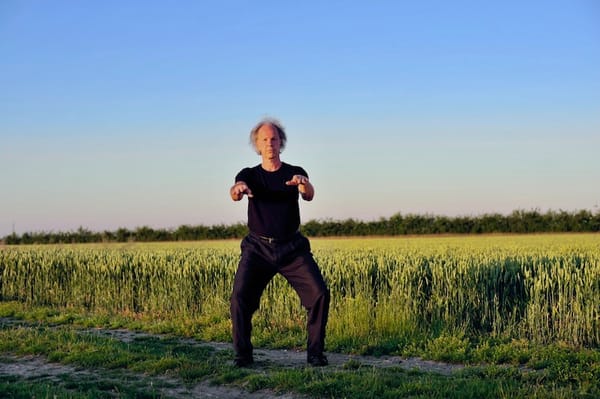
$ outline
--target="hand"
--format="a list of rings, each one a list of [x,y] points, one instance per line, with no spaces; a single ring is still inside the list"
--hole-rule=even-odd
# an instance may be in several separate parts
[[[284,184],[289,185],[293,185],[297,186],[300,185],[304,185],[308,183],[309,181],[307,177],[302,175],[294,175],[291,180],[285,182],[287,183]]]
[[[245,182],[241,181],[234,183],[234,187],[233,185],[230,190],[230,194],[231,198],[235,201],[238,201],[242,199],[244,194],[245,194],[250,198],[254,197],[253,196],[252,192]]]
[[[302,196],[303,200],[310,201],[314,198],[314,188],[309,181],[308,177],[301,175],[294,175],[290,181],[286,181],[285,185],[298,186],[298,190]]]

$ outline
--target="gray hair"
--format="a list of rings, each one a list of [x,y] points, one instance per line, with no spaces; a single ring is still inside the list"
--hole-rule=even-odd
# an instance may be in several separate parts
[[[250,143],[259,156],[260,154],[256,147],[256,140],[258,132],[261,127],[265,125],[271,125],[277,132],[279,136],[281,144],[280,147],[280,151],[284,151],[283,150],[287,141],[287,137],[283,125],[277,119],[273,118],[264,118],[256,124],[250,133]]]

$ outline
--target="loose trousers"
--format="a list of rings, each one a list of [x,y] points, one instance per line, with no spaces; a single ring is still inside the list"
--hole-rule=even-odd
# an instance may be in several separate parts
[[[252,316],[259,306],[261,295],[271,279],[279,272],[290,283],[299,296],[303,307],[307,310],[307,348],[308,356],[322,354],[324,350],[325,332],[329,310],[330,294],[319,268],[312,255],[309,240],[299,233],[287,241],[269,240],[251,233],[242,240],[241,247],[241,257],[234,281],[230,307],[232,323],[233,343],[237,358],[251,358],[253,350],[251,342]]]

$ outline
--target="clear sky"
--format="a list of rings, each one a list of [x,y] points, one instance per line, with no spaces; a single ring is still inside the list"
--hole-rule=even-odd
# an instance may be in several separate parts
[[[352,218],[366,221],[401,214],[473,215],[522,209],[599,211],[600,193],[600,3],[594,0],[412,1],[155,1],[1,0],[0,11],[0,236],[29,231],[72,231],[81,226],[96,231],[141,227],[175,228],[183,224],[228,224],[245,220],[246,204],[232,202],[227,193],[238,170],[261,161],[248,144],[249,129],[264,116],[276,117],[286,126],[289,140],[281,159],[305,167],[316,189],[315,201],[301,204],[303,221]]]

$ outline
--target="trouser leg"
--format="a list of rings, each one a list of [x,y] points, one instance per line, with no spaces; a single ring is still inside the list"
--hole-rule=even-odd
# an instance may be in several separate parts
[[[330,299],[330,295],[328,289],[321,294],[319,296],[312,307],[308,308],[307,323],[307,352],[309,356],[314,355],[320,355],[324,352],[325,340],[325,331],[328,318]]]
[[[251,343],[252,319],[254,312],[258,309],[261,295],[268,283],[274,275],[274,271],[258,258],[252,255],[251,251],[246,251],[242,250],[242,255],[234,280],[233,289],[230,306],[232,325],[232,332],[233,344],[237,359],[238,358],[252,359],[253,347]]]
[[[309,252],[297,257],[289,264],[284,267],[280,268],[279,272],[283,275],[292,286],[298,294],[301,300],[302,304],[307,310],[307,348],[308,356],[315,355],[321,355],[324,351],[326,327],[328,317],[330,301],[330,295],[318,266]]]

